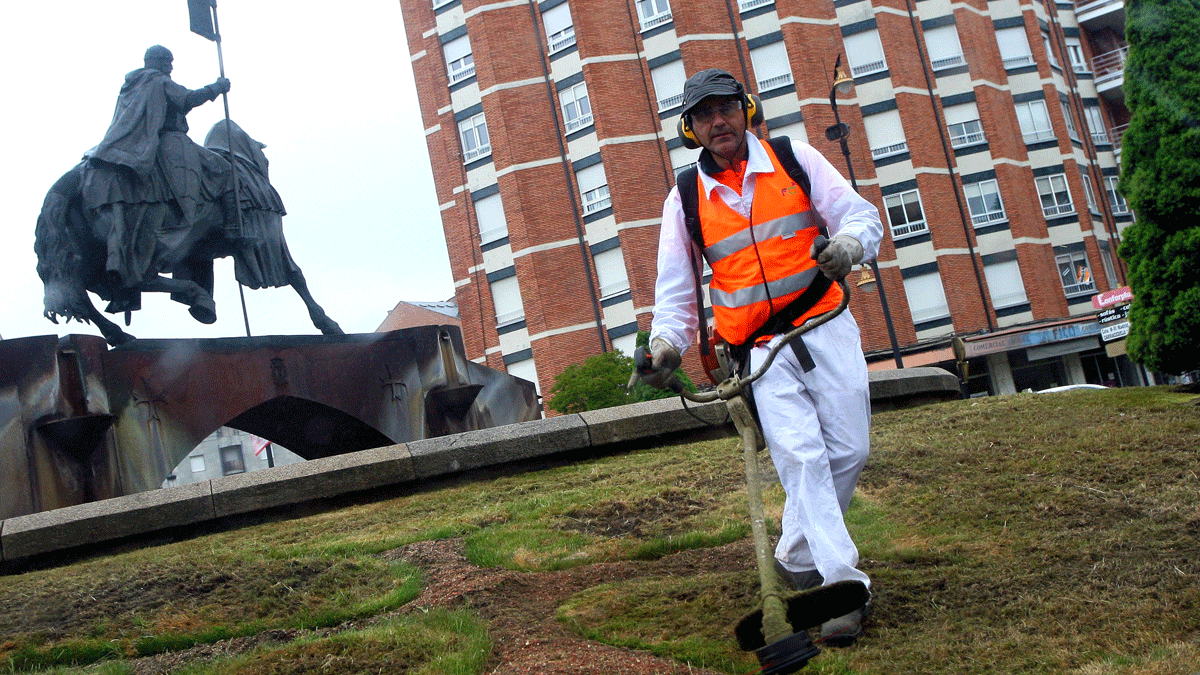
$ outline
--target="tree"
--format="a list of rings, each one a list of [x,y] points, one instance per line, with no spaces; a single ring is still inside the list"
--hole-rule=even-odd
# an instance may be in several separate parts
[[[630,392],[625,389],[634,370],[634,359],[617,350],[591,356],[582,363],[567,366],[557,378],[550,390],[550,397],[546,404],[551,410],[566,414],[677,396],[668,390],[654,388],[638,381]],[[675,372],[689,391],[696,391],[695,386],[685,372],[680,369]],[[645,332],[640,332],[637,341],[638,346],[646,346]]]
[[[1122,139],[1122,169],[1119,188],[1138,219],[1124,231],[1120,254],[1128,264],[1130,285],[1135,298],[1130,310],[1131,329],[1126,342],[1130,357],[1156,372],[1179,373],[1200,369],[1200,45],[1200,0],[1128,0],[1126,12],[1126,33],[1130,51],[1125,69],[1125,95],[1132,117]]]

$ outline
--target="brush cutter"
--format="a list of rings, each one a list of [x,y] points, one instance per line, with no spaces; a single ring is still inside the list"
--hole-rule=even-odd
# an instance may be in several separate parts
[[[744,394],[751,384],[765,373],[779,350],[791,341],[836,317],[849,303],[849,288],[844,279],[839,282],[843,292],[841,305],[812,319],[791,331],[770,350],[765,361],[757,370],[743,378],[733,374],[711,391],[696,393],[686,391],[678,379],[673,377],[666,386],[689,400],[700,403],[723,400],[739,434],[744,461],[750,516],[761,590],[761,605],[745,615],[733,629],[741,649],[755,652],[765,674],[793,673],[801,669],[820,651],[809,638],[807,629],[864,607],[870,597],[865,585],[858,581],[843,581],[802,592],[786,593],[774,566],[774,557],[766,529],[757,452],[763,445],[763,436]],[[631,387],[640,373],[654,372],[649,353],[643,346],[635,351],[636,371],[630,381]],[[824,237],[818,237],[817,251],[823,248]]]

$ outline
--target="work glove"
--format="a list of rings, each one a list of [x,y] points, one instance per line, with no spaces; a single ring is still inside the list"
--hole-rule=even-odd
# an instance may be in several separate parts
[[[861,244],[855,238],[848,235],[838,235],[829,240],[828,244],[822,251],[818,252],[815,245],[810,249],[810,255],[817,263],[822,272],[830,279],[834,281],[839,281],[848,275],[853,265],[861,262],[863,251]]]
[[[230,91],[231,85],[230,80],[220,76],[217,81],[210,85],[215,92],[219,95]]]
[[[679,351],[662,338],[655,338],[651,343],[651,364],[654,370],[640,374],[642,381],[651,386],[659,389],[666,388],[674,372],[681,364],[681,355]]]

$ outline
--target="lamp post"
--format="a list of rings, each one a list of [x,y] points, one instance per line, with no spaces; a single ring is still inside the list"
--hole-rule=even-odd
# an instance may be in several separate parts
[[[850,156],[850,152],[847,141],[850,131],[849,126],[840,121],[836,97],[838,93],[847,94],[853,89],[854,81],[841,66],[841,53],[835,62],[834,72],[835,78],[829,94],[829,99],[836,123],[825,130],[826,140],[839,141],[841,150],[845,158],[851,184],[857,194],[858,188]],[[898,370],[904,367],[884,287],[878,280],[881,276],[876,262],[873,257],[868,263],[873,277],[872,279],[863,279],[858,284],[864,291],[869,293],[877,286],[895,363]]]

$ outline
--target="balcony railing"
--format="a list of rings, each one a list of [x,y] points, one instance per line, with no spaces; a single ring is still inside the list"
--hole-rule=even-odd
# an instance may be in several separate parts
[[[472,64],[451,72],[449,76],[450,84],[453,84],[467,79],[475,75],[475,66]]]
[[[758,82],[759,91],[766,91],[786,86],[792,84],[793,80],[793,75],[789,72],[780,75],[768,78]]]
[[[548,53],[553,54],[568,48],[576,43],[576,38],[573,26],[568,29],[558,32],[549,38]]]
[[[1024,55],[1014,56],[1003,59],[1002,64],[1006,70],[1010,70],[1035,64],[1036,62],[1032,54],[1026,54]]]
[[[682,93],[658,100],[658,105],[659,107],[658,112],[662,112],[676,107],[682,104],[683,100],[683,93]]]
[[[879,60],[851,67],[851,72],[853,77],[858,77],[887,70],[886,60]]]
[[[900,154],[908,150],[906,140],[901,142],[875,148],[871,149],[872,159],[877,159]]]
[[[965,57],[961,54],[958,55],[932,60],[931,63],[932,68],[935,72],[963,65],[965,64]]]
[[[739,0],[739,11],[744,12],[763,6],[769,5],[774,3],[774,0]]]
[[[644,32],[656,26],[672,21],[673,16],[671,12],[667,11],[654,16],[648,17],[641,21],[641,30]]]
[[[1111,129],[1109,133],[1109,137],[1111,140],[1113,146],[1114,152],[1119,153],[1121,148],[1123,134],[1129,125],[1125,124]]]
[[[1042,209],[1044,216],[1050,218],[1069,213],[1074,211],[1073,203],[1068,203],[1063,204],[1043,205]]]
[[[476,148],[464,151],[463,158],[464,163],[469,162],[484,156],[490,155],[492,150],[489,142],[488,144],[476,147]]]
[[[1123,77],[1123,71],[1128,55],[1128,45],[1124,45],[1116,50],[1093,57],[1092,64],[1096,85],[1099,86],[1107,82]]]
[[[589,113],[566,121],[565,126],[568,133],[581,129],[593,123],[593,115]]]

